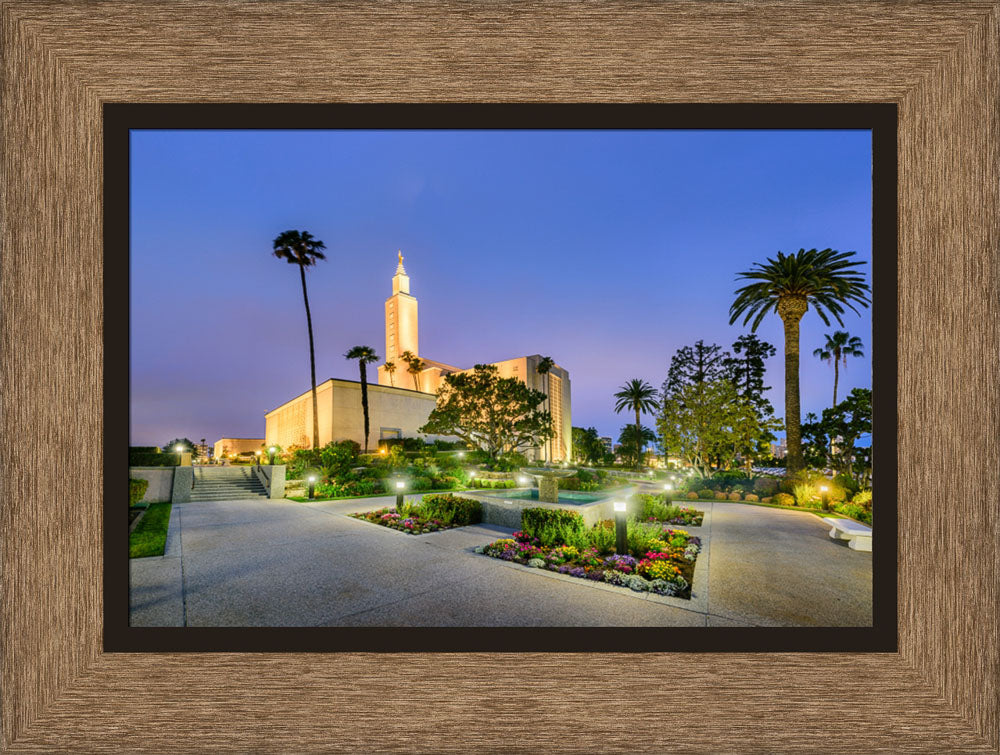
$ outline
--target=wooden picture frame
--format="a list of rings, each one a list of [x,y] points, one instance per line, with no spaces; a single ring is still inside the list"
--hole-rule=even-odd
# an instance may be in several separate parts
[[[998,563],[996,490],[1000,489],[1000,350],[998,138],[1000,94],[1000,3],[706,4],[537,2],[512,8],[440,1],[382,6],[311,2],[240,5],[218,2],[80,4],[6,1],[0,12],[4,53],[3,332],[4,341],[2,673],[3,746],[12,750],[157,751],[465,750],[540,747],[559,750],[852,750],[996,752],[1000,745],[997,633]],[[101,115],[104,102],[889,102],[899,106],[898,345],[899,649],[898,653],[672,654],[529,654],[111,654],[102,652],[102,288]]]

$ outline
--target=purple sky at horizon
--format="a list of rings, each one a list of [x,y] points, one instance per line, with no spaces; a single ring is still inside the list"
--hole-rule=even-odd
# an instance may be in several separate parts
[[[413,295],[419,300],[421,356],[464,367],[536,353],[550,356],[571,375],[573,426],[593,426],[616,439],[628,416],[614,414],[612,393],[633,377],[661,386],[675,349],[702,339],[728,347],[747,329],[727,323],[738,272],[781,251],[817,247],[856,251],[871,282],[871,140],[869,131],[186,131],[148,130],[131,135],[131,445],[160,445],[173,438],[263,437],[265,412],[309,389],[308,339],[298,269],[270,256],[273,238],[286,229],[308,230],[327,244],[327,260],[307,272],[316,346],[317,378],[358,379],[358,364],[342,358],[349,347],[366,343],[384,357],[384,301],[390,294],[397,249],[402,249]],[[801,325],[802,412],[820,412],[831,400],[834,369],[811,355],[830,331],[810,308]],[[838,397],[855,387],[871,387],[871,313],[846,312],[844,329],[863,338],[866,356],[842,367]],[[778,350],[768,364],[769,399],[783,415],[782,327],[773,315],[757,331]]]

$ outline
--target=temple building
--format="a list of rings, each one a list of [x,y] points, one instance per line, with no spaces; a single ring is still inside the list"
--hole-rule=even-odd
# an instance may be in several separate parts
[[[370,449],[386,438],[424,437],[432,441],[436,436],[422,436],[418,430],[425,422],[436,404],[436,394],[447,374],[466,371],[462,368],[421,356],[419,348],[418,301],[410,292],[410,278],[403,265],[403,255],[399,251],[397,268],[392,280],[392,293],[385,302],[385,363],[379,367],[377,385],[369,384]],[[544,357],[537,354],[491,363],[498,368],[500,377],[514,377],[548,396],[543,407],[551,411],[556,436],[540,448],[527,450],[526,455],[536,460],[562,461],[571,458],[571,408],[569,372],[555,364],[545,374],[537,371]],[[364,447],[359,381],[330,379],[317,385],[319,445],[350,438]],[[310,447],[312,431],[312,408],[311,389],[266,414],[266,442],[287,448],[291,446]]]

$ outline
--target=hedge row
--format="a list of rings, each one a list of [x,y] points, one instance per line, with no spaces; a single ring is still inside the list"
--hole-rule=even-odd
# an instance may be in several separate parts
[[[165,467],[178,466],[180,459],[180,455],[175,453],[154,453],[134,452],[130,449],[129,456],[129,466],[156,466]]]
[[[137,479],[129,478],[129,506],[134,506],[142,500],[148,488],[149,481],[144,479]]]
[[[564,526],[577,529],[581,531],[584,529],[584,520],[579,513],[561,509],[539,508],[529,508],[522,511],[521,529],[528,537],[538,537],[542,529],[550,525],[560,527]]]

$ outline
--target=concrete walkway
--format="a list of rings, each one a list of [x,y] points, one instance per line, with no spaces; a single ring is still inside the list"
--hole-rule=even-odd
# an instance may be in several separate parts
[[[165,556],[130,561],[132,626],[863,626],[871,623],[871,554],[856,552],[827,536],[828,528],[812,514],[730,503],[693,504],[711,514],[704,527],[689,530],[710,540],[710,547],[699,558],[692,602],[666,599],[514,566],[473,553],[473,548],[511,533],[511,529],[481,525],[414,537],[344,516],[394,503],[392,497],[339,502],[298,503],[282,500],[183,503],[173,506]]]

